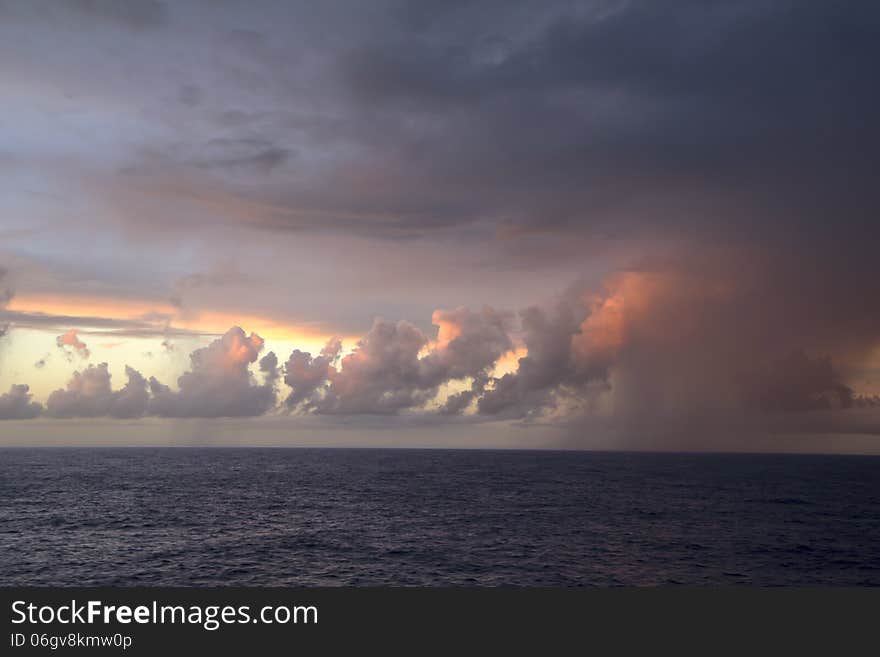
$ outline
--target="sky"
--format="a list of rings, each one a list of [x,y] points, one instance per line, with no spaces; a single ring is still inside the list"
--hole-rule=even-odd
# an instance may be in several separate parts
[[[870,3],[680,0],[361,2],[0,0],[0,444],[233,444],[839,452],[880,453],[880,188],[876,181],[880,104],[875,66],[880,57],[880,9]]]

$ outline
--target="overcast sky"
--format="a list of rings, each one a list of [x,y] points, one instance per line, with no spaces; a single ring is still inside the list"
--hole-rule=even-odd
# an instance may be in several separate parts
[[[876,177],[880,107],[880,10],[872,3],[758,1],[359,2],[0,0],[0,444],[113,442],[417,445],[880,452],[880,189]]]

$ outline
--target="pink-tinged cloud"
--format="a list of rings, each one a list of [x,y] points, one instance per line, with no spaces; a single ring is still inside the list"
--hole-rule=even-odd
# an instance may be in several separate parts
[[[256,362],[264,345],[263,338],[253,333],[247,335],[240,327],[233,327],[222,336],[206,347],[194,351],[190,357],[192,368],[178,379],[178,390],[174,391],[154,378],[150,378],[149,385],[152,395],[149,406],[150,414],[166,417],[222,417],[262,415],[274,407],[276,399],[274,382],[277,377],[277,359],[268,355],[260,362],[267,382],[260,384],[255,382],[248,367]]]
[[[85,342],[79,339],[76,329],[71,329],[56,338],[56,344],[61,349],[69,356],[75,354],[84,359],[90,358],[90,351]]]
[[[577,429],[587,417],[602,416],[646,435],[659,426],[710,431],[713,423],[738,413],[752,430],[778,430],[780,421],[755,418],[878,406],[880,399],[851,389],[827,352],[799,347],[811,337],[829,337],[828,346],[871,342],[871,333],[858,333],[843,312],[835,322],[791,323],[794,305],[780,311],[755,292],[768,280],[765,272],[741,274],[741,259],[694,255],[671,262],[650,263],[609,277],[598,289],[575,285],[550,305],[526,307],[518,316],[491,308],[434,311],[435,337],[407,322],[378,319],[347,355],[339,338],[331,339],[317,356],[296,349],[282,366],[274,353],[263,354],[264,340],[237,327],[190,355],[190,369],[178,379],[176,389],[127,367],[127,384],[113,391],[106,363],[75,373],[66,387],[48,398],[45,414],[51,417],[243,417],[263,415],[278,410],[276,386],[282,382],[288,389],[283,408],[291,413],[326,415],[387,415],[436,412],[450,416],[473,409],[480,415],[498,419],[521,418],[564,420]],[[1,410],[8,417],[35,417],[40,411],[23,385],[2,396]],[[499,364],[515,349],[520,356],[515,369],[501,376],[495,374]],[[459,391],[442,400],[442,386],[456,381]]]
[[[513,345],[508,332],[511,316],[487,307],[476,313],[464,307],[451,311],[435,311],[433,321],[438,327],[438,339],[432,344],[430,338],[412,324],[402,321],[395,323],[377,318],[370,330],[358,343],[353,351],[337,362],[340,344],[332,340],[318,357],[296,350],[287,361],[285,382],[293,389],[286,402],[294,409],[327,414],[395,414],[404,410],[421,408],[436,397],[440,386],[451,381],[481,378]]]

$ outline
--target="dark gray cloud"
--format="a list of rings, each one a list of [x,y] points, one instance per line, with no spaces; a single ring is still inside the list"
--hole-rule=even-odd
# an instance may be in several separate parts
[[[226,195],[264,209],[246,220],[250,225],[316,231],[351,231],[396,238],[508,223],[518,229],[642,233],[675,230],[714,236],[721,230],[743,236],[753,229],[782,240],[795,228],[827,233],[830,212],[852,229],[869,230],[873,225],[864,209],[877,203],[867,155],[880,136],[872,120],[880,99],[872,79],[880,12],[872,4],[747,0],[724,2],[683,0],[664,7],[648,0],[560,2],[468,2],[416,8],[390,1],[370,8],[353,3],[314,5],[259,3],[247,18],[229,6],[179,2],[171,13],[154,4],[81,3],[80,10],[137,24],[169,26],[144,36],[144,48],[128,55],[130,65],[149,80],[160,71],[173,87],[169,94],[185,109],[162,108],[161,117],[173,135],[126,159],[132,186],[171,180],[182,197]],[[286,166],[296,152],[296,167]]]
[[[849,215],[877,196],[865,169],[865,141],[876,144],[879,132],[865,120],[880,99],[871,79],[879,12],[865,4],[851,11],[834,3],[747,2],[729,3],[680,2],[664,7],[651,2],[627,2],[601,7],[565,3],[517,4],[512,12],[520,23],[500,19],[501,8],[491,3],[476,3],[436,12],[415,31],[408,21],[387,20],[383,28],[338,55],[340,82],[359,114],[350,116],[360,146],[372,154],[392,195],[381,199],[368,192],[377,214],[407,214],[410,227],[432,228],[480,218],[508,218],[519,225],[617,231],[686,229],[712,235],[719,229],[756,228],[779,237],[788,231],[765,223],[767,214],[783,224],[821,229],[825,212],[846,207]],[[341,162],[334,189],[354,170],[359,162]],[[457,201],[446,208],[438,197]]]
[[[868,245],[879,236],[871,210],[879,205],[869,154],[880,142],[873,116],[880,102],[870,63],[877,58],[878,11],[870,5],[751,1],[735,2],[679,2],[664,7],[651,2],[454,3],[445,8],[415,9],[390,3],[374,10],[331,4],[321,10],[265,7],[272,25],[232,26],[221,9],[207,18],[216,31],[235,35],[214,50],[231,75],[200,82],[201,106],[211,102],[216,129],[205,119],[197,136],[182,130],[177,143],[156,147],[122,178],[135,187],[173,186],[180,199],[229,198],[246,205],[230,221],[275,230],[364,235],[373,238],[470,240],[479,229],[488,243],[499,233],[511,243],[530,245],[537,234],[572,244],[610,236],[635,242],[657,238],[701,242],[742,242],[812,255],[831,239],[843,244],[841,262],[828,269],[877,274]],[[327,35],[325,39],[280,39],[284,29]],[[559,257],[553,250],[538,261]]]

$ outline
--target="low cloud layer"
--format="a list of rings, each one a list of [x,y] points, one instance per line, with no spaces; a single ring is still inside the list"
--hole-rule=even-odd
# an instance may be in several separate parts
[[[190,355],[191,368],[178,379],[178,390],[173,390],[153,377],[147,378],[131,367],[125,367],[127,382],[121,389],[113,390],[108,364],[90,365],[84,370],[75,372],[65,388],[54,391],[49,397],[44,410],[39,404],[31,405],[28,417],[35,417],[43,412],[48,416],[58,418],[92,417],[136,418],[148,415],[163,417],[222,417],[263,415],[275,405],[275,383],[280,376],[275,355],[270,352],[259,362],[266,383],[257,384],[247,367],[256,361],[264,340],[255,334],[247,335],[239,327],[233,327],[225,335]],[[28,386],[14,386],[8,401],[10,408],[13,401],[20,407]],[[10,411],[3,417],[20,419]]]
[[[797,300],[777,308],[786,291],[785,263],[750,255],[717,253],[646,262],[608,277],[600,287],[578,283],[545,305],[528,307],[516,314],[487,307],[435,311],[432,320],[437,332],[425,333],[410,322],[376,319],[369,331],[349,350],[335,337],[316,355],[295,349],[283,364],[273,352],[264,354],[264,339],[237,327],[190,355],[190,367],[172,387],[127,366],[125,384],[114,391],[106,362],[76,372],[65,388],[51,393],[44,407],[32,400],[27,385],[16,385],[0,399],[0,419],[96,417],[253,417],[267,414],[381,416],[405,415],[466,416],[472,421],[517,420],[568,426],[573,435],[601,427],[621,435],[639,436],[641,444],[699,446],[699,434],[740,431],[743,437],[791,432],[877,433],[880,425],[867,415],[880,407],[878,395],[859,390],[838,362],[853,363],[878,346],[877,334],[863,328],[863,313],[848,312],[839,299],[836,320],[807,317]],[[498,370],[514,351],[524,354],[505,372]],[[767,296],[766,285],[772,271],[780,287]]]

